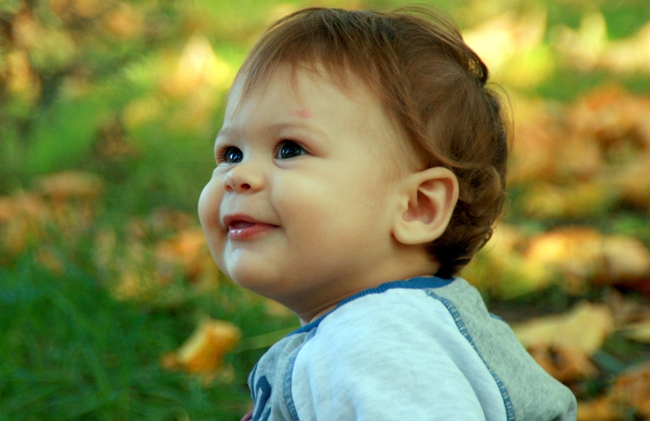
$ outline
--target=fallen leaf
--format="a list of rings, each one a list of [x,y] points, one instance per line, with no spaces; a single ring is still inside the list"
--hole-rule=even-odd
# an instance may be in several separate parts
[[[650,252],[641,241],[633,237],[620,235],[607,236],[603,238],[602,246],[605,269],[602,273],[597,274],[596,280],[606,284],[616,284],[624,282],[633,282],[650,280]]]
[[[565,227],[539,235],[532,239],[528,248],[524,254],[527,261],[540,263],[550,271],[558,272],[563,275],[566,288],[572,292],[579,292],[585,289],[587,281],[591,280],[595,273],[599,270],[598,266],[602,264],[601,235],[596,229],[588,227]]]
[[[214,379],[223,367],[223,357],[236,346],[241,337],[241,330],[236,326],[229,322],[210,319],[206,319],[199,325],[191,336],[177,351],[164,354],[161,359],[161,365],[168,370],[182,370],[190,373],[204,376],[208,379]]]
[[[552,273],[547,270],[542,263],[525,259],[521,249],[525,248],[528,241],[527,237],[514,226],[502,223],[496,226],[493,236],[483,249],[478,253],[463,271],[463,276],[476,287],[484,291],[489,291],[491,295],[504,299],[511,299],[549,286],[553,280]]]
[[[575,305],[571,311],[565,314],[548,316],[517,324],[512,327],[517,337],[524,347],[546,346],[558,349],[563,348],[580,351],[589,356],[600,349],[605,339],[614,329],[613,317],[608,307],[604,305],[594,304],[587,302],[582,302]]]
[[[596,369],[589,360],[590,356],[601,347],[608,335],[612,333],[614,329],[613,317],[607,306],[583,302],[576,305],[569,313],[544,317],[513,325],[512,328],[521,343],[547,372],[559,380],[569,382],[595,374]]]
[[[647,153],[644,157],[632,163],[624,169],[616,174],[616,178],[613,182],[613,188],[620,190],[621,199],[625,202],[644,209],[650,214],[650,183],[646,181],[650,179],[650,154]]]
[[[616,169],[621,166],[631,166],[650,151],[650,124],[647,117],[650,113],[650,98],[630,95],[620,85],[610,85],[592,92],[575,103],[567,112],[567,125],[569,132],[574,133],[574,138],[584,143],[592,143],[599,146],[602,163],[610,165]],[[572,157],[568,155],[564,159],[569,163]]]
[[[582,291],[591,283],[613,285],[640,282],[650,278],[650,253],[643,243],[634,237],[618,235],[603,235],[593,228],[589,227],[562,227],[533,238],[525,254],[527,260],[541,263],[551,270],[559,272],[564,276],[567,289],[572,292],[577,293]]]
[[[156,254],[159,270],[163,272],[173,270],[179,268],[191,277],[197,277],[201,268],[199,260],[207,251],[207,244],[204,233],[200,227],[192,227],[194,228],[184,230],[176,234],[174,237],[161,242],[156,247]]]

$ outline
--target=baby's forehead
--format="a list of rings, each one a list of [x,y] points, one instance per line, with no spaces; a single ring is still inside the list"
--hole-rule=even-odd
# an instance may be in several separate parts
[[[420,161],[401,127],[372,86],[349,68],[329,66],[319,63],[301,62],[295,64],[283,63],[267,67],[265,73],[258,73],[252,76],[244,73],[238,74],[229,94],[227,115],[235,113],[238,105],[248,101],[256,102],[261,101],[268,90],[279,88],[274,84],[280,84],[279,89],[296,98],[299,103],[306,104],[301,100],[307,97],[314,98],[314,94],[335,89],[342,93],[344,98],[362,105],[354,110],[361,110],[354,125],[361,131],[382,129],[390,135],[386,136],[390,143],[377,141],[372,147],[380,151],[398,151],[402,162],[407,161],[409,167],[417,167]],[[297,117],[308,117],[312,111],[308,107],[296,109],[294,113]],[[403,167],[392,161],[384,163],[387,166]],[[378,124],[377,112],[382,123]],[[333,107],[339,106],[332,103]]]
[[[315,89],[325,91],[335,90],[341,93],[350,101],[366,105],[370,108],[380,108],[384,119],[392,124],[390,114],[386,112],[384,105],[377,95],[363,79],[346,68],[336,68],[316,62],[308,62],[304,61],[296,63],[274,63],[264,67],[264,72],[251,72],[240,71],[227,94],[226,101],[226,116],[236,113],[240,105],[245,101],[260,101],[270,88],[277,89],[296,99],[299,103],[303,103],[305,96]],[[304,114],[309,110],[296,110]]]
[[[285,98],[300,106],[292,111],[296,117],[308,118],[311,114],[310,108],[316,108],[322,111],[334,107],[349,107],[339,101],[349,102],[351,110],[359,114],[357,119],[361,126],[372,117],[377,121],[383,121],[390,122],[390,118],[385,111],[381,101],[358,76],[346,69],[333,70],[321,64],[301,62],[296,64],[282,63],[266,67],[265,72],[250,74],[240,71],[228,93],[226,113],[226,117],[235,115],[244,103],[258,103],[262,101],[277,101],[284,103]]]
[[[316,83],[324,83],[329,84],[343,92],[352,99],[366,98],[381,103],[376,84],[368,78],[361,75],[349,66],[325,63],[321,60],[303,60],[295,62],[272,62],[263,67],[262,71],[252,72],[240,72],[233,84],[233,89],[241,89],[242,98],[272,82],[279,83],[286,83],[286,88],[291,90],[295,93],[299,93],[300,76],[308,76]]]

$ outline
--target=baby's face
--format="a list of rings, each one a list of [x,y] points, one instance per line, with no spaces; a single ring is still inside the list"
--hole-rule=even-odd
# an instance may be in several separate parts
[[[375,284],[389,272],[395,245],[390,231],[396,205],[391,198],[400,182],[405,153],[399,146],[397,135],[385,116],[377,100],[357,80],[351,80],[352,91],[346,93],[322,76],[303,70],[297,70],[297,84],[292,86],[289,67],[281,67],[268,80],[258,84],[249,95],[242,97],[241,86],[234,86],[227,107],[223,126],[216,139],[215,150],[217,166],[199,201],[199,213],[212,255],[222,271],[237,283],[262,295],[278,300],[299,314],[314,314],[343,297]]]

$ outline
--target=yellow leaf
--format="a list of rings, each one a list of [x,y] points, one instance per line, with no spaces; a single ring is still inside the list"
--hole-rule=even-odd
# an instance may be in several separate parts
[[[607,283],[611,284],[626,281],[631,281],[646,280],[650,279],[650,252],[640,240],[632,237],[620,235],[605,237],[603,241],[603,257],[605,261],[606,272],[601,275],[602,283]]]
[[[624,283],[638,283],[650,278],[650,253],[643,243],[634,237],[618,235],[609,236],[600,234],[596,229],[589,227],[563,227],[543,234],[532,239],[525,255],[527,260],[541,263],[551,270],[559,272],[565,277],[566,287],[573,292],[579,292],[587,286],[587,282],[612,285]]]
[[[549,316],[512,326],[514,332],[519,340],[537,362],[550,374],[560,381],[571,382],[594,374],[598,371],[588,358],[601,347],[605,339],[614,330],[614,320],[610,311],[605,305],[598,305],[582,302],[574,307],[568,314]]]
[[[605,339],[614,330],[614,322],[612,314],[606,306],[584,302],[576,305],[569,313],[544,317],[512,326],[517,337],[524,347],[544,346],[582,351],[587,356],[592,355],[596,350],[600,349]]]
[[[165,368],[171,370],[182,370],[194,374],[213,376],[222,368],[224,356],[236,346],[241,337],[241,330],[236,326],[229,322],[210,319],[205,319],[197,328],[191,336],[177,351],[164,354],[161,360],[161,365]]]
[[[565,287],[572,292],[580,292],[586,287],[586,281],[591,280],[598,271],[602,261],[601,234],[595,229],[587,227],[563,227],[563,228],[542,234],[532,239],[525,255],[526,260],[531,263],[536,262],[552,272],[561,273],[564,278]]]

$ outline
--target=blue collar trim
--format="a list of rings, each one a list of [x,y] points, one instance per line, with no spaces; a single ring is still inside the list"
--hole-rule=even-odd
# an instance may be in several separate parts
[[[321,323],[324,318],[344,305],[361,297],[372,294],[380,294],[392,289],[413,289],[440,288],[448,285],[454,281],[454,279],[444,279],[432,276],[423,276],[404,280],[400,280],[381,284],[376,287],[367,289],[353,295],[343,300],[332,310],[315,320],[301,327],[289,334],[289,336],[296,334],[309,332],[317,327]]]

